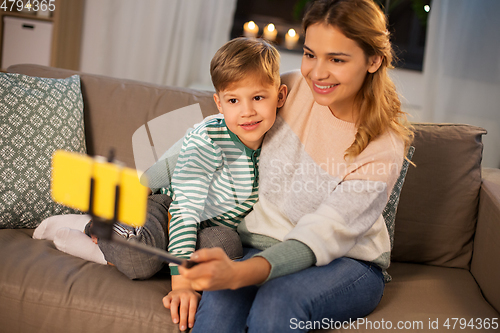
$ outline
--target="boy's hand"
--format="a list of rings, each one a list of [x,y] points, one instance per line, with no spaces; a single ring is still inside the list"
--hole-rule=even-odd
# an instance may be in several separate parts
[[[201,295],[197,292],[192,289],[182,289],[180,290],[175,290],[171,291],[168,295],[163,298],[163,303],[166,308],[170,310],[172,319],[175,324],[179,323],[179,328],[182,332],[188,328],[192,328],[194,324],[195,315],[197,308]]]
[[[166,308],[170,310],[172,319],[175,324],[179,323],[179,329],[182,331],[193,327],[198,304],[201,298],[200,294],[191,288],[191,282],[178,275],[177,275],[172,277],[172,290],[168,295],[163,298],[163,303]]]

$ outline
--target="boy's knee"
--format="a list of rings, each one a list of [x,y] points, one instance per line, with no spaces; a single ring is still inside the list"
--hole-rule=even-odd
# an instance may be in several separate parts
[[[162,210],[162,212],[167,213],[169,208],[172,201],[172,198],[165,194],[153,194],[148,197],[148,208],[150,207],[154,207],[158,209]]]
[[[243,249],[240,237],[236,231],[227,227],[219,226],[201,229],[198,233],[196,249],[207,248],[219,247],[223,249],[226,253],[230,259],[237,259],[243,257]]]
[[[115,243],[103,240],[99,240],[98,243],[99,247],[104,255],[105,259],[130,279],[147,279],[151,277],[161,270],[164,265],[164,263],[150,255],[138,251],[130,248],[125,247]]]

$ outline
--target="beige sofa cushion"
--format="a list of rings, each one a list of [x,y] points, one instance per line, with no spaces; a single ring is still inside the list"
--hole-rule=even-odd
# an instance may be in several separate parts
[[[472,332],[483,331],[479,329],[473,330],[469,326],[460,328],[463,322],[456,322],[451,318],[465,318],[470,325],[470,320],[474,319],[474,328],[480,328],[479,324],[487,318],[491,325],[491,318],[497,318],[498,325],[498,314],[483,297],[479,288],[470,272],[463,269],[446,268],[423,265],[399,263],[395,263],[388,271],[393,277],[393,281],[387,284],[380,305],[366,318],[367,324],[359,327],[369,332],[377,332],[377,330],[369,330],[368,321],[384,321],[393,323],[392,330],[397,329],[398,322],[405,328],[397,331],[424,332]],[[455,329],[447,329],[445,325],[447,318],[451,328],[456,324]],[[484,331],[492,332],[497,330],[491,329]]]
[[[473,238],[476,223],[481,182],[482,135],[487,133],[483,128],[467,125],[445,124],[415,124],[415,153],[413,159],[416,166],[409,168],[401,196],[396,219],[394,248],[392,261],[423,263],[447,267],[469,268],[472,254]]]
[[[168,310],[163,307],[162,299],[170,290],[169,272],[165,271],[146,281],[134,281],[129,279],[114,267],[93,263],[58,251],[52,242],[47,240],[35,240],[31,238],[32,230],[21,229],[17,230],[0,230],[0,244],[1,254],[10,253],[0,257],[0,332],[62,332],[66,333],[77,332],[141,332],[156,333],[177,331],[177,325],[173,324]]]
[[[500,241],[500,203],[498,198],[500,198],[500,169],[487,168],[483,168],[482,173],[483,181],[480,194],[480,199],[478,217],[478,223],[474,239],[474,245],[473,256],[471,266],[471,272],[489,303],[500,313]]]

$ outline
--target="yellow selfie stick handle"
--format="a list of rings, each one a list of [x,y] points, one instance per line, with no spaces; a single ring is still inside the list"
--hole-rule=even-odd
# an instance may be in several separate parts
[[[123,168],[121,173],[120,184],[120,192],[118,208],[118,221],[133,226],[140,226],[144,225],[147,211],[147,198],[149,189],[142,184],[141,183],[136,170],[128,168]]]
[[[90,156],[58,150],[54,153],[52,161],[51,194],[53,201],[84,212],[89,211],[90,180],[92,176],[93,164],[93,160]]]
[[[51,193],[54,201],[101,218],[105,220],[115,220],[134,227],[141,226],[145,223],[146,216],[148,188],[140,183],[136,170],[120,166],[116,164],[77,153],[59,150],[54,153],[52,161],[52,172]]]

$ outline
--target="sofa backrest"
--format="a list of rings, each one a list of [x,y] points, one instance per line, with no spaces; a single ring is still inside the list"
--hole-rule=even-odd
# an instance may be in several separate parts
[[[213,92],[195,90],[163,86],[72,71],[36,65],[11,65],[6,71],[33,76],[53,78],[65,78],[78,73],[81,78],[81,86],[84,104],[84,115],[87,152],[91,155],[108,156],[110,148],[115,148],[115,158],[133,169],[135,166],[132,144],[132,136],[134,132],[149,121],[165,113],[176,110],[185,106],[199,103],[204,117],[218,112],[213,99]]]
[[[415,140],[413,144],[416,149],[413,160],[417,167],[410,166],[402,192],[396,218],[394,249],[392,255],[394,261],[413,262],[450,267],[469,268],[472,254],[472,245],[476,222],[481,181],[482,135],[486,133],[484,129],[468,125],[446,124],[415,124]],[[57,78],[63,78],[80,73],[84,105],[87,146],[89,154],[106,156],[111,147],[116,148],[116,157],[130,167],[135,167],[132,146],[132,135],[141,126],[161,115],[188,105],[199,103],[204,117],[218,112],[210,92],[161,86],[128,80],[118,79],[35,65],[17,65],[9,67],[8,71],[34,76]]]

